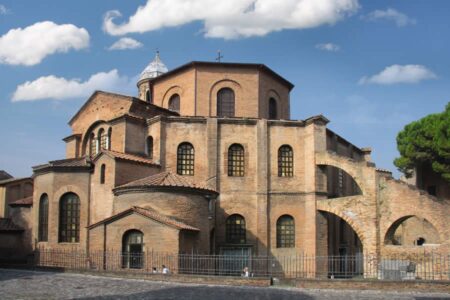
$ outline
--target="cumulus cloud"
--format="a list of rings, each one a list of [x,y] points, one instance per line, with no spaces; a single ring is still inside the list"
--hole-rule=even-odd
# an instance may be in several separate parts
[[[126,76],[120,76],[118,70],[114,69],[108,72],[100,72],[93,75],[86,81],[82,81],[78,79],[68,79],[61,77],[57,77],[53,75],[40,77],[33,81],[28,81],[17,86],[12,98],[12,102],[27,101],[33,101],[47,99],[61,100],[75,98],[79,98],[88,96],[96,90],[103,90],[119,92],[129,92],[133,85],[133,81],[128,79]]]
[[[401,27],[414,24],[417,23],[415,19],[411,18],[404,14],[394,9],[390,8],[389,8],[385,10],[376,10],[370,13],[366,16],[365,17],[366,20],[371,21],[386,20],[395,22],[398,27]]]
[[[392,65],[387,67],[379,73],[371,76],[364,76],[359,80],[359,84],[378,84],[387,85],[401,83],[417,83],[424,80],[433,79],[437,78],[436,74],[435,74],[429,69],[422,65]]]
[[[140,48],[144,45],[142,43],[134,39],[126,37],[122,38],[117,41],[108,48],[108,50],[118,50],[135,49]]]
[[[287,0],[283,1],[275,0],[229,0],[225,1],[207,0],[148,0],[146,4],[138,7],[136,12],[125,22],[118,24],[114,21],[122,15],[119,11],[115,10],[107,12],[104,18],[103,27],[106,32],[112,35],[123,35],[134,32],[141,33],[167,27],[180,26],[195,21],[201,21],[204,25],[204,36],[212,38],[218,38],[231,39],[254,36],[263,36],[271,32],[286,29],[300,29],[311,28],[327,24],[332,25],[349,15],[357,11],[359,7],[358,0]]]
[[[65,24],[59,25],[49,21],[42,21],[24,28],[11,29],[7,33],[0,37],[0,64],[23,65],[30,66],[38,64],[47,56],[58,52],[63,53],[67,52],[72,49],[77,50],[89,47],[89,34],[86,29],[77,27],[72,24]]]
[[[316,47],[317,49],[326,51],[335,52],[336,52],[340,50],[340,46],[332,43],[323,43],[321,44],[317,44]]]

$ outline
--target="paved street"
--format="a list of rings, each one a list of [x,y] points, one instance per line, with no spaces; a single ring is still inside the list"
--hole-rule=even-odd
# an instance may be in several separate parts
[[[120,279],[96,276],[63,273],[39,272],[0,269],[0,299],[166,299],[224,299],[229,300],[240,299],[331,299],[335,300],[344,299],[450,299],[450,294],[397,293],[391,292],[362,291],[312,290],[304,290],[289,288],[274,288],[232,287],[204,285],[182,284],[168,283],[129,279]]]

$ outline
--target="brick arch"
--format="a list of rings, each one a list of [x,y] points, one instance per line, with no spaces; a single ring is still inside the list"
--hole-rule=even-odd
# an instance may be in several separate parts
[[[209,95],[209,115],[212,116],[216,116],[217,114],[217,94],[220,89],[224,88],[228,88],[232,89],[235,95],[235,114],[237,114],[236,107],[238,105],[236,105],[238,101],[242,100],[242,88],[240,84],[236,81],[229,79],[223,79],[214,83],[211,87]]]
[[[87,150],[87,146],[91,132],[94,132],[96,138],[97,136],[95,129],[100,125],[106,124],[107,122],[103,120],[98,120],[90,125],[86,131],[83,137],[82,142],[82,150],[81,148],[82,155],[86,155],[89,151],[85,151]],[[106,133],[109,127],[105,127],[105,131]]]
[[[169,104],[169,100],[174,94],[178,94],[180,97],[180,111],[181,109],[181,104],[183,100],[183,90],[180,86],[176,85],[172,86],[164,93],[162,100],[161,106],[165,108],[168,108]]]
[[[346,157],[342,157],[337,155],[333,155],[328,153],[321,153],[316,155],[316,166],[331,166],[336,168],[341,169],[351,176],[358,185],[363,195],[366,195],[368,187],[365,185],[363,180],[361,180],[361,169],[368,166],[362,166],[361,163],[357,163]]]
[[[325,207],[318,207],[317,210],[318,212],[322,212],[334,214],[336,216],[342,219],[355,231],[363,246],[363,251],[365,251],[368,249],[367,240],[366,235],[365,237],[364,232],[357,223],[341,212],[337,210],[331,208]]]
[[[439,243],[441,243],[446,240],[445,239],[442,232],[438,229],[439,227],[435,225],[438,224],[432,217],[428,218],[429,217],[423,217],[423,215],[419,214],[409,214],[401,217],[397,217],[394,222],[391,223],[382,236],[383,240],[382,241],[385,246],[388,235],[393,235],[395,231],[401,224],[402,223],[412,217],[415,217],[424,219],[431,224],[438,234],[439,239]]]

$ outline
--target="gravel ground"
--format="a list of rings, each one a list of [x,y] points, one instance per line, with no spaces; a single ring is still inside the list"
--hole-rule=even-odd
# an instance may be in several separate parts
[[[354,299],[450,299],[450,294],[426,293],[412,293],[384,291],[320,290],[271,287],[266,288],[207,285],[182,284],[131,279],[125,279],[67,273],[39,272],[20,270],[0,269],[0,299],[139,299],[221,299],[225,300],[270,299],[329,299],[336,300],[343,299],[347,300]]]

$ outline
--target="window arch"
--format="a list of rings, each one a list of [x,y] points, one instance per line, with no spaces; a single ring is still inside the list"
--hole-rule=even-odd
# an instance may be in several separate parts
[[[111,150],[111,144],[112,132],[112,128],[110,128],[108,129],[107,140],[107,148],[105,149],[110,150]]]
[[[122,239],[122,245],[123,259],[122,266],[125,268],[142,268],[143,262],[143,233],[138,230],[133,229],[125,232]]]
[[[217,116],[220,117],[234,117],[235,115],[235,96],[234,91],[230,88],[223,88],[218,91],[217,96]]]
[[[150,90],[148,89],[147,89],[145,94],[145,98],[146,102],[151,103],[152,103],[151,94]]]
[[[270,98],[269,101],[269,108],[268,106],[269,112],[269,119],[278,119],[277,106],[277,102],[274,98]]]
[[[94,133],[92,133],[90,134],[89,143],[89,154],[92,156],[96,155],[97,151],[97,144],[96,142]]]
[[[295,226],[294,219],[292,216],[288,215],[284,215],[280,217],[279,217],[277,221],[276,233],[277,243],[277,248],[291,248],[295,247]]]
[[[170,97],[168,106],[169,110],[171,110],[179,113],[180,109],[180,98],[179,94],[175,94]]]
[[[48,241],[48,196],[47,194],[43,194],[40,199],[39,203],[39,207],[38,234],[38,240],[41,241]]]
[[[148,158],[153,159],[153,138],[152,136],[148,136],[146,140],[146,145],[145,152],[148,157]]]
[[[242,145],[238,144],[233,144],[229,147],[228,152],[228,176],[236,176],[240,177],[244,176],[245,170],[245,163],[244,148]]]
[[[194,175],[194,159],[195,157],[194,148],[191,143],[184,142],[186,143],[182,143],[178,146],[177,153],[177,174],[182,175]]]
[[[97,136],[97,143],[98,145],[97,150],[98,152],[104,149],[107,149],[107,134],[106,136],[105,131],[102,127],[101,129],[99,129]]]
[[[104,184],[105,182],[106,165],[104,164],[101,165],[100,174],[100,184]]]
[[[245,244],[246,242],[246,231],[245,218],[242,216],[238,214],[234,214],[230,216],[229,216],[226,221],[226,241],[227,243],[238,244]]]
[[[278,176],[281,177],[292,177],[293,175],[293,150],[291,146],[287,145],[283,145],[279,148],[278,153]]]
[[[74,193],[67,193],[62,196],[60,201],[59,218],[59,242],[74,243],[79,242],[80,226],[80,201],[78,196]]]

